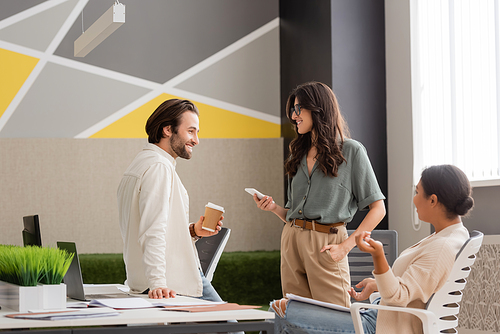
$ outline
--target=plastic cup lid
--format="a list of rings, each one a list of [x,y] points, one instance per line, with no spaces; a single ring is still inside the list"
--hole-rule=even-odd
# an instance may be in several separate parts
[[[216,210],[221,211],[224,213],[225,212],[223,207],[220,206],[212,203],[211,202],[207,202],[209,203],[205,206],[208,207],[209,207]]]

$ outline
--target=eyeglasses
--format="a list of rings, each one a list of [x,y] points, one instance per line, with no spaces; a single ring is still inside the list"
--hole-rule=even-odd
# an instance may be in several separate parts
[[[290,111],[291,111],[291,115],[292,117],[294,112],[298,117],[301,113],[301,111],[300,104],[296,104],[296,105],[292,107]]]

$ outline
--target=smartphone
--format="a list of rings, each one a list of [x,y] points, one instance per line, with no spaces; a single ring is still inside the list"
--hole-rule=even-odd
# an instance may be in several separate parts
[[[253,188],[245,188],[245,191],[253,196],[255,194],[256,194],[259,200],[266,196],[266,195],[263,194],[257,190]]]

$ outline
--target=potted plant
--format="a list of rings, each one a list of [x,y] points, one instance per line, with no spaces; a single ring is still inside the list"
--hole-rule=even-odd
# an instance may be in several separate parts
[[[69,267],[73,258],[73,254],[68,254],[66,251],[55,248],[32,246],[23,247],[8,245],[0,245],[0,304],[15,310],[22,312],[32,309],[50,309],[65,308],[66,298],[66,285],[61,283],[65,274]]]

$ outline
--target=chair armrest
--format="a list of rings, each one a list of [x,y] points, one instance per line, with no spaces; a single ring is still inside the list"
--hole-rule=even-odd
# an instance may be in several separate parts
[[[369,299],[370,303],[373,303],[374,300],[382,296],[380,294],[379,292],[374,292],[370,295]]]
[[[430,334],[437,333],[437,326],[438,320],[436,316],[433,312],[424,309],[420,309],[405,307],[398,307],[382,305],[371,304],[361,303],[353,303],[350,308],[351,314],[353,321],[354,327],[357,334],[364,334],[360,313],[360,309],[374,309],[400,312],[409,313],[419,317],[422,322],[423,326],[423,330],[424,334]]]

